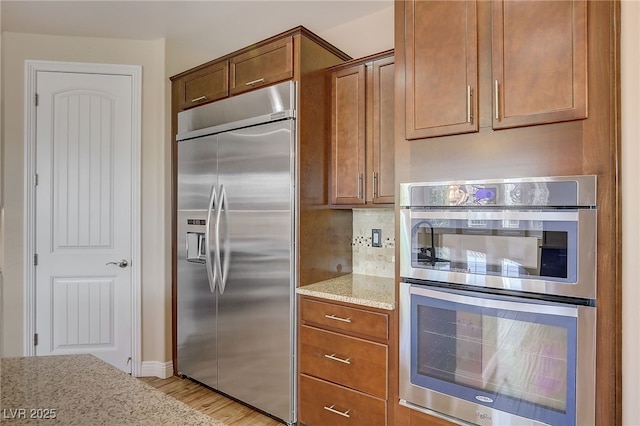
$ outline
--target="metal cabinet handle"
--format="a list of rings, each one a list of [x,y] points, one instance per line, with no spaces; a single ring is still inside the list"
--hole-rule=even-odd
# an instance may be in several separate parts
[[[122,261],[117,261],[107,262],[106,265],[115,265],[121,268],[126,268],[128,265],[128,261],[124,259],[120,260]]]
[[[374,172],[372,172],[372,194],[374,199],[376,199],[378,196],[378,185],[379,187],[378,178],[378,173]]]
[[[255,80],[245,83],[245,85],[250,86],[254,85],[258,83],[264,82],[264,78],[260,78],[260,79]]]
[[[343,322],[350,323],[352,322],[350,318],[344,318],[338,317],[333,314],[329,315],[328,314],[323,316],[326,318],[334,320]]]
[[[467,123],[471,123],[472,121],[472,104],[471,99],[472,101],[472,94],[471,87],[469,84],[467,87]]]
[[[357,198],[359,199],[361,198],[362,190],[361,191],[362,183],[362,177],[360,173],[361,172],[357,172],[356,182],[357,188]]]
[[[334,361],[337,361],[346,364],[351,364],[350,359],[343,359],[335,356],[336,354],[334,353],[332,354],[325,354],[324,357],[330,359]]]
[[[198,98],[194,98],[190,101],[193,102],[191,103],[196,102],[207,99],[206,96],[202,95],[204,96],[196,97]]]
[[[335,404],[329,407],[325,406],[323,406],[324,409],[331,412],[342,416],[348,418],[350,417],[349,412],[351,410],[348,410],[344,412],[334,409],[335,405]]]
[[[494,90],[495,106],[494,104],[495,112],[495,119],[498,120],[500,119],[499,112],[499,97],[498,99],[499,93],[499,84],[498,80],[494,80]]]

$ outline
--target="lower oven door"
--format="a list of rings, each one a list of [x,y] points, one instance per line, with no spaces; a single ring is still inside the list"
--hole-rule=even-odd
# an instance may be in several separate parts
[[[400,397],[403,404],[416,409],[480,425],[574,425],[593,424],[595,417],[595,330],[596,308],[528,299],[438,288],[401,282],[400,299]]]

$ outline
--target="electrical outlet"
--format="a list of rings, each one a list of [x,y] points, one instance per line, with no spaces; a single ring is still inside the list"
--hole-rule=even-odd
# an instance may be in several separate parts
[[[372,247],[382,247],[382,242],[381,229],[372,229]]]

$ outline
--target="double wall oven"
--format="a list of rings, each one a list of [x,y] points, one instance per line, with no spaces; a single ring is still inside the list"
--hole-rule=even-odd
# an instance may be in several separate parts
[[[400,208],[400,390],[401,404],[464,424],[493,425],[570,425],[593,424],[595,417],[595,332],[596,310],[596,176],[569,176],[518,179],[401,184]]]

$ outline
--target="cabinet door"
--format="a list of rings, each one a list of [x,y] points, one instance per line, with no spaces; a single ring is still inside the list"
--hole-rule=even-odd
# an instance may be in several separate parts
[[[300,358],[299,369],[300,373],[309,375],[360,391],[385,400],[387,396],[388,346],[374,342],[303,325],[299,328],[300,350]]]
[[[223,61],[208,66],[183,77],[178,80],[179,88],[179,111],[192,107],[205,103],[221,99],[228,96],[228,61]]]
[[[293,37],[287,37],[248,51],[230,59],[230,93],[233,95],[266,85],[293,78]]]
[[[300,424],[311,426],[323,426],[327,425],[336,426],[360,425],[373,426],[383,426],[387,424],[387,405],[385,400],[369,396],[362,393],[302,374],[300,378],[299,420]]]
[[[389,336],[388,315],[339,305],[301,298],[301,318],[303,322],[325,328],[329,327],[335,329],[348,333],[360,335],[376,339],[387,340]]]
[[[414,139],[478,131],[477,107],[478,65],[476,1],[446,1],[413,1],[405,6],[406,86],[405,90],[406,108],[406,139]]]
[[[332,148],[332,163],[331,167],[332,177],[332,204],[365,204],[364,186],[365,156],[365,90],[365,64],[336,71],[331,75],[332,95],[332,134],[331,138]]]
[[[374,61],[373,66],[373,81],[372,106],[373,110],[372,119],[371,145],[372,151],[372,165],[371,170],[368,174],[371,179],[372,197],[373,203],[395,203],[395,193],[394,152],[395,148],[394,139],[394,58],[390,57]]]
[[[586,12],[587,4],[584,0],[556,1],[494,1],[493,8],[492,72],[493,78],[494,99],[493,129],[504,128],[587,118],[587,43]]]

